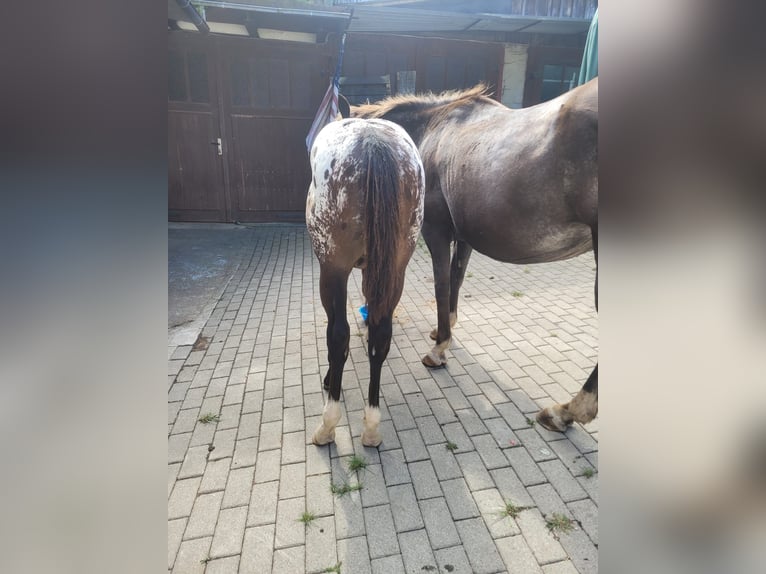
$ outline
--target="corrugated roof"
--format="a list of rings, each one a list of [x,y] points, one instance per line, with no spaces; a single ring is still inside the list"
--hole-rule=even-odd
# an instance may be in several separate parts
[[[353,15],[348,31],[353,32],[403,33],[432,32],[453,32],[474,31],[542,33],[547,34],[571,34],[587,32],[591,19],[552,18],[498,14],[454,12],[414,9],[416,8],[399,9],[388,7],[369,6],[364,3],[355,3],[353,7]],[[269,12],[277,12],[286,17],[300,14],[308,16],[330,16],[334,19],[347,17],[347,13],[334,10],[333,12],[295,9],[280,9],[273,6],[259,6],[256,0],[239,0],[235,2],[223,2],[200,0],[203,5]],[[178,7],[175,0],[168,0],[168,18],[175,20],[184,20],[188,19]]]
[[[546,18],[523,16],[510,16],[494,14],[472,14],[411,9],[403,10],[393,10],[389,8],[368,6],[357,4],[354,8],[353,16],[348,30],[352,32],[428,32],[481,31],[515,32],[522,31],[530,33],[567,34],[587,32],[591,20],[580,20],[568,18]]]

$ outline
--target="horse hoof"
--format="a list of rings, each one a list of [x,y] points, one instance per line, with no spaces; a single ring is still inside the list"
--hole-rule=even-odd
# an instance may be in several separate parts
[[[312,438],[312,443],[317,446],[323,446],[328,444],[334,442],[335,434],[334,429],[331,433],[323,432],[320,427],[313,435]]]
[[[552,408],[548,407],[538,412],[536,416],[536,421],[543,427],[550,431],[564,433],[570,425],[563,421],[561,417],[556,414]]]
[[[361,437],[362,446],[376,448],[382,443],[382,438],[379,432],[373,433],[363,433]]]
[[[440,368],[446,366],[446,358],[442,357],[436,358],[432,354],[428,354],[423,357],[422,362],[424,365],[430,368]]]

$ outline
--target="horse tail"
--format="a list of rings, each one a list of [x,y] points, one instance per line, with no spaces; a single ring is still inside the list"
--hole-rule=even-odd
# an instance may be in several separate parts
[[[398,164],[394,153],[390,146],[376,135],[365,139],[365,157],[367,165],[366,182],[366,244],[367,248],[366,267],[363,273],[362,290],[367,302],[369,322],[376,324],[387,314],[392,312],[397,302],[397,285],[401,280],[400,273],[396,265],[400,240],[399,204],[403,193]]]

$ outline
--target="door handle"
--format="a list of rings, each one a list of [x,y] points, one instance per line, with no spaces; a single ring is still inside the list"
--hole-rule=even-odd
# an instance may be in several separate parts
[[[221,138],[217,138],[217,140],[211,142],[210,141],[211,145],[216,145],[217,147],[217,152],[220,157],[222,154],[222,142]]]

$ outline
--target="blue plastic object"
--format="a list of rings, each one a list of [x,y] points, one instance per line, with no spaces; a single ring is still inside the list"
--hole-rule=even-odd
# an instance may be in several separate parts
[[[367,305],[365,304],[359,308],[359,312],[361,316],[364,321],[367,321],[368,316],[368,312]]]

